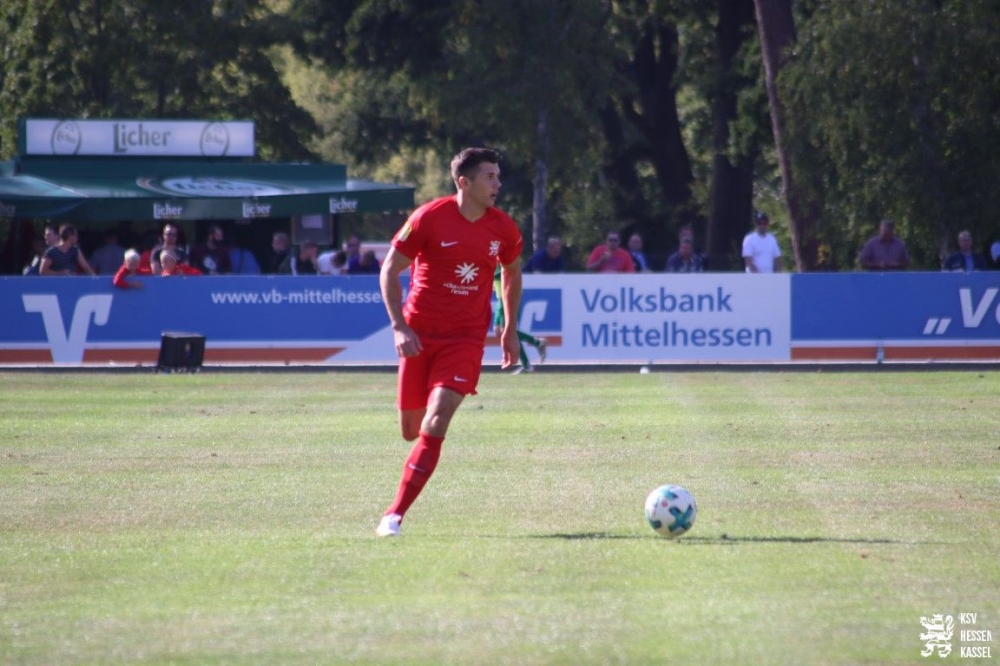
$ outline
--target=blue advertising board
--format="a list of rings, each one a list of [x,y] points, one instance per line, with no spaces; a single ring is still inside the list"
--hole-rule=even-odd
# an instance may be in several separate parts
[[[1000,359],[1000,273],[793,274],[764,275],[720,274],[686,275],[651,274],[611,276],[575,274],[525,276],[519,328],[548,339],[550,362],[679,362],[941,360]],[[156,364],[162,333],[179,331],[206,337],[205,363],[393,364],[397,359],[377,276],[316,277],[244,276],[141,278],[142,289],[118,289],[105,277],[0,277],[0,364]],[[486,363],[500,362],[495,337],[487,338]]]
[[[0,312],[8,313],[0,327],[0,362],[38,362],[71,363],[112,361],[139,362],[155,360],[162,332],[180,331],[201,334],[209,341],[205,361],[264,362],[326,362],[385,328],[387,319],[376,275],[329,278],[278,276],[268,277],[207,277],[143,278],[141,289],[119,289],[112,286],[110,278],[9,278],[0,280]]]
[[[792,358],[798,360],[818,359],[869,360],[881,355],[887,360],[994,359],[1000,356],[1000,273],[994,272],[960,273],[802,274],[792,276],[791,304],[792,316]]]

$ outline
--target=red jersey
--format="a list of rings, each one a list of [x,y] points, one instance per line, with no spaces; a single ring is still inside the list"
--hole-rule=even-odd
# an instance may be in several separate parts
[[[196,268],[184,264],[178,263],[175,268],[171,271],[164,269],[159,276],[164,277],[179,275],[188,276],[199,276],[203,275],[202,271]]]
[[[430,201],[414,211],[392,241],[396,250],[413,261],[411,282],[403,312],[407,323],[422,336],[433,338],[478,337],[485,338],[491,321],[491,299],[494,272],[498,264],[509,264],[520,259],[523,241],[516,223],[504,212],[494,207],[489,207],[477,221],[471,222],[461,214],[455,195]]]
[[[129,288],[130,284],[128,278],[136,276],[151,276],[152,274],[151,270],[145,267],[139,266],[134,274],[130,273],[126,265],[122,265],[113,277],[113,285],[116,287],[125,289]]]
[[[617,248],[612,252],[610,257],[603,263],[597,273],[635,273],[635,266],[631,254],[627,251],[621,248]],[[608,249],[606,245],[597,245],[588,258],[588,265],[593,263],[599,259],[604,253]]]

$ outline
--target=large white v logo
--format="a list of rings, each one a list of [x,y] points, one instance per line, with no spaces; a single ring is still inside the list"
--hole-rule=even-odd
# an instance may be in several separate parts
[[[93,315],[95,325],[104,326],[109,318],[113,296],[109,294],[98,294],[82,296],[77,300],[68,336],[65,328],[57,296],[53,294],[24,294],[22,298],[26,312],[36,312],[41,314],[54,363],[80,363],[83,359],[91,315]]]

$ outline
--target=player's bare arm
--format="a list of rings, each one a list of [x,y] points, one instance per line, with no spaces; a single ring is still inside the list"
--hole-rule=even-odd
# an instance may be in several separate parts
[[[501,270],[501,299],[504,307],[505,323],[501,336],[502,354],[502,368],[507,369],[518,363],[520,346],[517,334],[518,316],[522,293],[522,273],[519,259],[510,264],[502,265]]]
[[[382,296],[391,324],[394,334],[394,341],[397,354],[401,357],[409,357],[418,355],[423,349],[421,342],[416,334],[406,322],[403,315],[402,290],[400,274],[410,266],[413,261],[394,248],[389,249],[381,268],[380,275],[380,285]]]

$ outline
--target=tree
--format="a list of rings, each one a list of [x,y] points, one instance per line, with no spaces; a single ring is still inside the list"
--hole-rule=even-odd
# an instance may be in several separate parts
[[[767,103],[752,0],[717,0],[714,10],[707,4],[695,3],[683,28],[686,43],[683,55],[682,92],[686,99],[681,111],[687,130],[686,143],[693,157],[696,182],[708,183],[696,189],[698,205],[707,217],[704,239],[710,266],[715,270],[742,269],[741,241],[750,226],[757,184],[766,191],[769,179],[762,153],[772,141],[767,114]]]
[[[693,170],[683,135],[677,97],[680,50],[679,34],[675,17],[654,2],[637,0],[615,3],[610,26],[616,50],[615,65],[620,81],[611,91],[602,113],[606,151],[604,174],[613,185],[612,193],[619,222],[624,222],[622,233],[627,237],[634,229],[642,232],[648,248],[667,248],[672,241],[670,230],[699,219],[692,198]],[[654,203],[644,191],[640,172],[645,164],[651,166],[659,200]]]
[[[357,131],[343,139],[343,148],[366,163],[389,159],[401,150],[433,148],[438,155],[447,155],[467,144],[490,144],[505,152],[504,205],[518,219],[533,218],[533,241],[542,246],[546,235],[560,226],[562,220],[549,218],[550,202],[560,200],[561,192],[573,190],[590,161],[596,132],[589,110],[609,79],[602,34],[604,16],[596,4],[581,6],[568,0],[520,1],[501,5],[460,0],[441,0],[425,3],[336,3],[331,7],[317,0],[303,0],[294,6],[288,17],[303,22],[302,38],[296,45],[301,55],[323,61],[332,79],[365,88],[365,96],[348,91],[341,101]]]
[[[507,156],[504,203],[519,220],[532,216],[533,240],[540,245],[548,231],[561,231],[572,244],[590,246],[612,225],[643,233],[651,253],[664,260],[680,223],[704,224],[708,207],[705,182],[712,178],[715,207],[710,219],[714,242],[731,253],[749,224],[753,174],[761,153],[756,120],[745,122],[742,115],[759,116],[765,101],[746,93],[760,85],[752,56],[752,0],[718,0],[718,10],[690,0],[621,0],[581,3],[567,0],[517,1],[500,6],[461,0],[434,0],[429,3],[298,0],[287,16],[301,25],[298,55],[323,62],[336,90],[339,122],[328,125],[337,136],[337,148],[368,165],[427,149],[444,156],[465,142],[486,141],[503,148]],[[702,104],[718,128],[702,146],[687,133],[681,88],[698,96],[725,95],[718,105],[710,97]],[[714,35],[705,42],[689,37],[695,33]],[[711,65],[685,69],[695,60]]]
[[[268,159],[302,159],[312,157],[304,142],[315,128],[310,117],[293,103],[266,51],[284,37],[281,23],[257,0],[203,2],[190,0],[166,3],[149,0],[125,0],[74,2],[67,0],[10,0],[0,12],[0,44],[4,44],[5,67],[0,76],[0,148],[5,158],[14,155],[17,117],[22,116],[74,117],[247,118],[255,121],[259,156]]]
[[[810,186],[826,192],[820,239],[840,266],[854,266],[858,249],[884,216],[896,219],[898,233],[907,241],[915,266],[935,270],[960,229],[969,228],[980,242],[997,233],[996,216],[1000,195],[995,185],[1000,175],[1000,158],[994,148],[1000,140],[997,110],[1000,106],[1000,39],[992,27],[1000,23],[1000,5],[985,1],[875,0],[865,3],[821,3],[804,20],[803,36],[778,83],[786,104],[789,132],[794,138],[793,167]]]
[[[794,150],[787,128],[785,103],[778,86],[778,78],[784,66],[787,51],[796,42],[796,31],[791,0],[755,0],[757,20],[766,76],[766,84],[775,145],[789,218],[789,226],[796,269],[800,271],[812,270],[816,266],[818,253],[817,229],[819,213],[816,198],[821,195],[816,188],[810,189],[802,184],[800,174],[792,167],[792,154]]]

